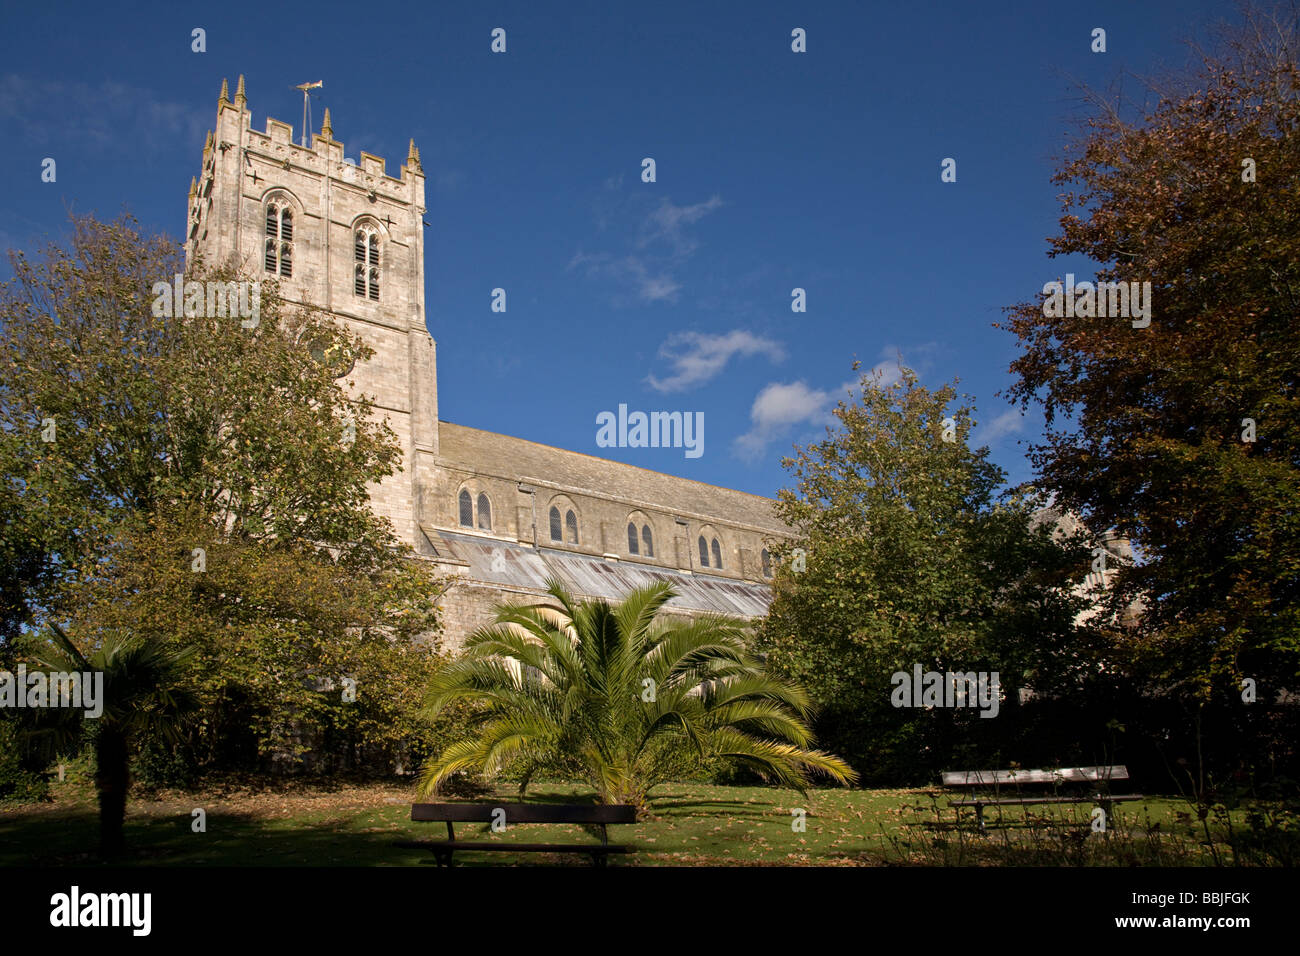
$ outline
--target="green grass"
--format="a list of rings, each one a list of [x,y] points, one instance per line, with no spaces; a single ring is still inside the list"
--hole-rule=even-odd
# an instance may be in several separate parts
[[[1180,799],[1154,798],[1121,805],[1109,840],[1089,833],[1090,805],[1009,809],[1001,825],[982,838],[969,827],[953,828],[954,812],[927,790],[816,790],[805,797],[792,790],[685,783],[661,786],[652,793],[650,817],[636,824],[610,827],[610,841],[633,845],[634,854],[610,857],[610,865],[926,865],[1212,863],[1200,842],[1204,836]],[[327,788],[280,790],[219,789],[201,794],[166,793],[135,798],[128,807],[126,863],[137,865],[395,866],[433,865],[431,853],[393,847],[394,841],[446,837],[443,824],[413,824],[409,819],[413,789],[376,784]],[[55,786],[53,802],[0,808],[0,866],[95,864],[98,829],[93,794],[84,781]],[[472,841],[597,842],[592,832],[566,825],[516,825],[497,835],[485,824],[458,824],[456,830],[467,851],[456,853],[457,866],[588,865],[584,856],[470,852]],[[583,788],[563,783],[540,783],[529,790],[529,802],[589,800]],[[504,786],[472,802],[517,801],[515,789]],[[206,810],[206,833],[192,832],[193,808]],[[806,810],[806,832],[792,831],[793,808]]]

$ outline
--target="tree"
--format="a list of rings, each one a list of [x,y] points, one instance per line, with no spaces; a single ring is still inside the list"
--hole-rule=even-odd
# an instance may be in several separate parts
[[[632,592],[617,607],[600,600],[578,602],[555,580],[547,588],[554,603],[540,606],[500,605],[494,624],[470,636],[463,654],[435,677],[426,702],[431,715],[459,699],[483,704],[470,737],[449,746],[421,772],[421,793],[430,794],[455,772],[472,768],[490,774],[512,765],[522,772],[521,794],[537,771],[565,766],[576,770],[604,803],[630,803],[644,809],[649,791],[679,767],[683,744],[698,756],[740,762],[782,785],[804,790],[815,773],[848,784],[857,776],[840,758],[809,748],[813,738],[805,723],[811,712],[806,695],[796,685],[770,677],[746,649],[744,623],[714,615],[691,622],[660,616],[661,608],[676,594],[668,583],[655,584]]]
[[[108,858],[120,854],[124,847],[124,822],[130,782],[129,758],[135,738],[144,733],[157,733],[178,740],[177,719],[193,709],[194,699],[182,685],[182,665],[188,652],[137,638],[112,636],[87,658],[55,623],[47,643],[34,651],[37,662],[49,672],[68,674],[103,673],[102,713],[94,720],[95,781],[100,811],[101,853]],[[33,736],[42,743],[47,753],[70,752],[88,728],[84,710],[51,708],[33,712],[37,721]]]
[[[110,633],[196,648],[184,665],[206,716],[191,745],[216,759],[219,744],[252,740],[239,759],[292,753],[303,730],[343,729],[349,741],[392,743],[402,702],[376,690],[404,682],[403,667],[423,668],[431,652],[411,647],[413,637],[435,631],[438,584],[370,507],[369,489],[398,469],[401,447],[366,395],[349,396],[341,386],[350,365],[370,359],[373,351],[318,311],[286,305],[271,282],[261,284],[257,319],[160,307],[156,284],[171,285],[176,275],[205,286],[250,280],[227,267],[184,266],[174,243],[146,236],[126,217],[109,224],[75,217],[68,249],[52,243],[36,261],[13,254],[14,278],[0,289],[0,463],[5,537],[0,546],[0,591],[10,632],[56,620],[84,651]],[[338,682],[362,677],[357,707],[344,708]]]
[[[1072,145],[1053,182],[1066,185],[1060,234],[1051,240],[1051,256],[1080,253],[1099,263],[1098,281],[1150,283],[1150,326],[1136,329],[1130,319],[1057,315],[1044,296],[1007,310],[1022,353],[1010,366],[1017,378],[1009,394],[1022,405],[1041,403],[1049,425],[1044,441],[1030,450],[1042,484],[1097,527],[1115,526],[1133,540],[1144,560],[1120,572],[1112,595],[1117,604],[1143,596],[1142,646],[1153,684],[1203,700],[1238,698],[1241,677],[1255,678],[1263,701],[1300,674],[1300,321],[1300,71],[1296,66],[1300,41],[1295,12],[1269,15],[1247,7],[1243,26],[1202,58],[1197,74],[1160,84],[1154,106],[1135,111],[1107,103]]]
[[[80,616],[69,632],[90,639],[101,633],[133,634],[169,646],[191,648],[183,668],[204,713],[185,738],[193,765],[246,765],[253,761],[292,766],[309,750],[318,751],[324,767],[357,769],[365,760],[392,757],[422,730],[409,716],[441,658],[427,635],[436,631],[438,587],[421,563],[405,559],[396,550],[373,567],[354,569],[302,542],[254,540],[218,532],[201,512],[176,513],[164,510],[120,532],[114,561],[95,578],[69,590]],[[195,548],[203,553],[203,570],[195,571]]]
[[[1048,523],[1034,521],[1037,501],[1029,490],[994,501],[1004,474],[987,460],[988,448],[970,449],[971,407],[949,410],[957,395],[952,384],[931,392],[905,367],[899,381],[886,385],[864,373],[858,403],[840,402],[834,412],[839,424],[824,441],[800,449],[783,463],[793,474],[796,486],[780,491],[776,512],[803,540],[773,545],[781,559],[769,612],[757,631],[770,668],[806,687],[819,708],[818,735],[880,782],[912,782],[984,742],[986,749],[1009,736],[992,728],[1015,723],[1019,687],[1031,685],[1042,694],[1077,696],[1094,676],[1104,640],[1073,622],[1087,602],[1075,589],[1089,566],[1079,538],[1057,542]],[[1005,696],[998,720],[981,719],[974,710],[905,710],[892,706],[893,674],[910,673],[918,663],[925,672],[997,672]],[[802,567],[791,559],[794,547],[804,550]]]

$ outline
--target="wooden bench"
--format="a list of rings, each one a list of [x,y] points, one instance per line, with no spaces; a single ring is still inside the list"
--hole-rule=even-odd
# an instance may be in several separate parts
[[[964,799],[950,799],[950,807],[974,807],[980,832],[985,832],[984,806],[1068,803],[1094,803],[1102,807],[1109,820],[1112,803],[1143,799],[1141,794],[1113,794],[1109,792],[1109,782],[1129,780],[1129,774],[1125,765],[1064,768],[1053,770],[1011,770],[942,772],[943,787],[954,794],[968,794]],[[1051,788],[1050,792],[1023,794],[1022,787]]]
[[[395,845],[402,848],[432,850],[439,865],[452,866],[455,851],[530,853],[580,853],[590,855],[595,866],[604,867],[608,853],[631,853],[629,845],[609,844],[606,826],[610,824],[630,824],[636,822],[636,807],[629,805],[511,804],[426,803],[412,805],[411,820],[415,822],[446,822],[447,840],[402,841]],[[502,819],[500,811],[504,811],[504,823],[507,828],[516,824],[573,824],[598,826],[601,840],[598,844],[545,844],[512,842],[456,841],[453,823],[491,823]]]

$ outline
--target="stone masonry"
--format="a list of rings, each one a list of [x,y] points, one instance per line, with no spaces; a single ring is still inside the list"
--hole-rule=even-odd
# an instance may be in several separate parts
[[[497,600],[534,601],[552,575],[583,596],[614,598],[650,580],[670,580],[680,592],[670,609],[683,614],[717,611],[748,617],[760,615],[770,600],[765,549],[791,533],[773,514],[769,499],[438,420],[435,343],[426,326],[424,291],[425,177],[414,141],[396,177],[388,174],[385,159],[361,151],[359,166],[344,159],[344,145],[334,139],[329,110],[308,147],[297,144],[290,125],[268,118],[263,133],[253,129],[242,75],[232,100],[223,80],[215,131],[209,134],[189,198],[186,244],[187,262],[233,263],[246,274],[278,281],[283,298],[324,310],[375,349],[375,356],[348,374],[356,391],[373,397],[376,416],[387,419],[403,449],[402,470],[371,489],[372,505],[419,554],[456,578],[442,599],[446,633],[453,647],[489,619]],[[631,553],[628,524],[637,531],[637,553]],[[559,539],[553,534],[552,507],[559,518]],[[461,502],[464,491],[469,497],[468,523]],[[722,566],[712,556],[716,539]]]

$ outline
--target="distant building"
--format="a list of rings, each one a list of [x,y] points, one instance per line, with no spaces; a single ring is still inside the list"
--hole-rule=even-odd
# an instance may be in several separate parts
[[[1122,567],[1134,564],[1135,557],[1130,540],[1110,530],[1092,538],[1093,549],[1092,566],[1084,581],[1073,590],[1075,594],[1089,597],[1099,602]],[[1050,506],[1034,513],[1034,525],[1050,521],[1054,526],[1053,534],[1057,539],[1083,532],[1087,534],[1088,530],[1078,515],[1055,506]],[[1144,606],[1140,599],[1130,602],[1117,623],[1129,626],[1138,619]],[[1104,610],[1095,605],[1080,613],[1076,622],[1081,623],[1092,619]]]

